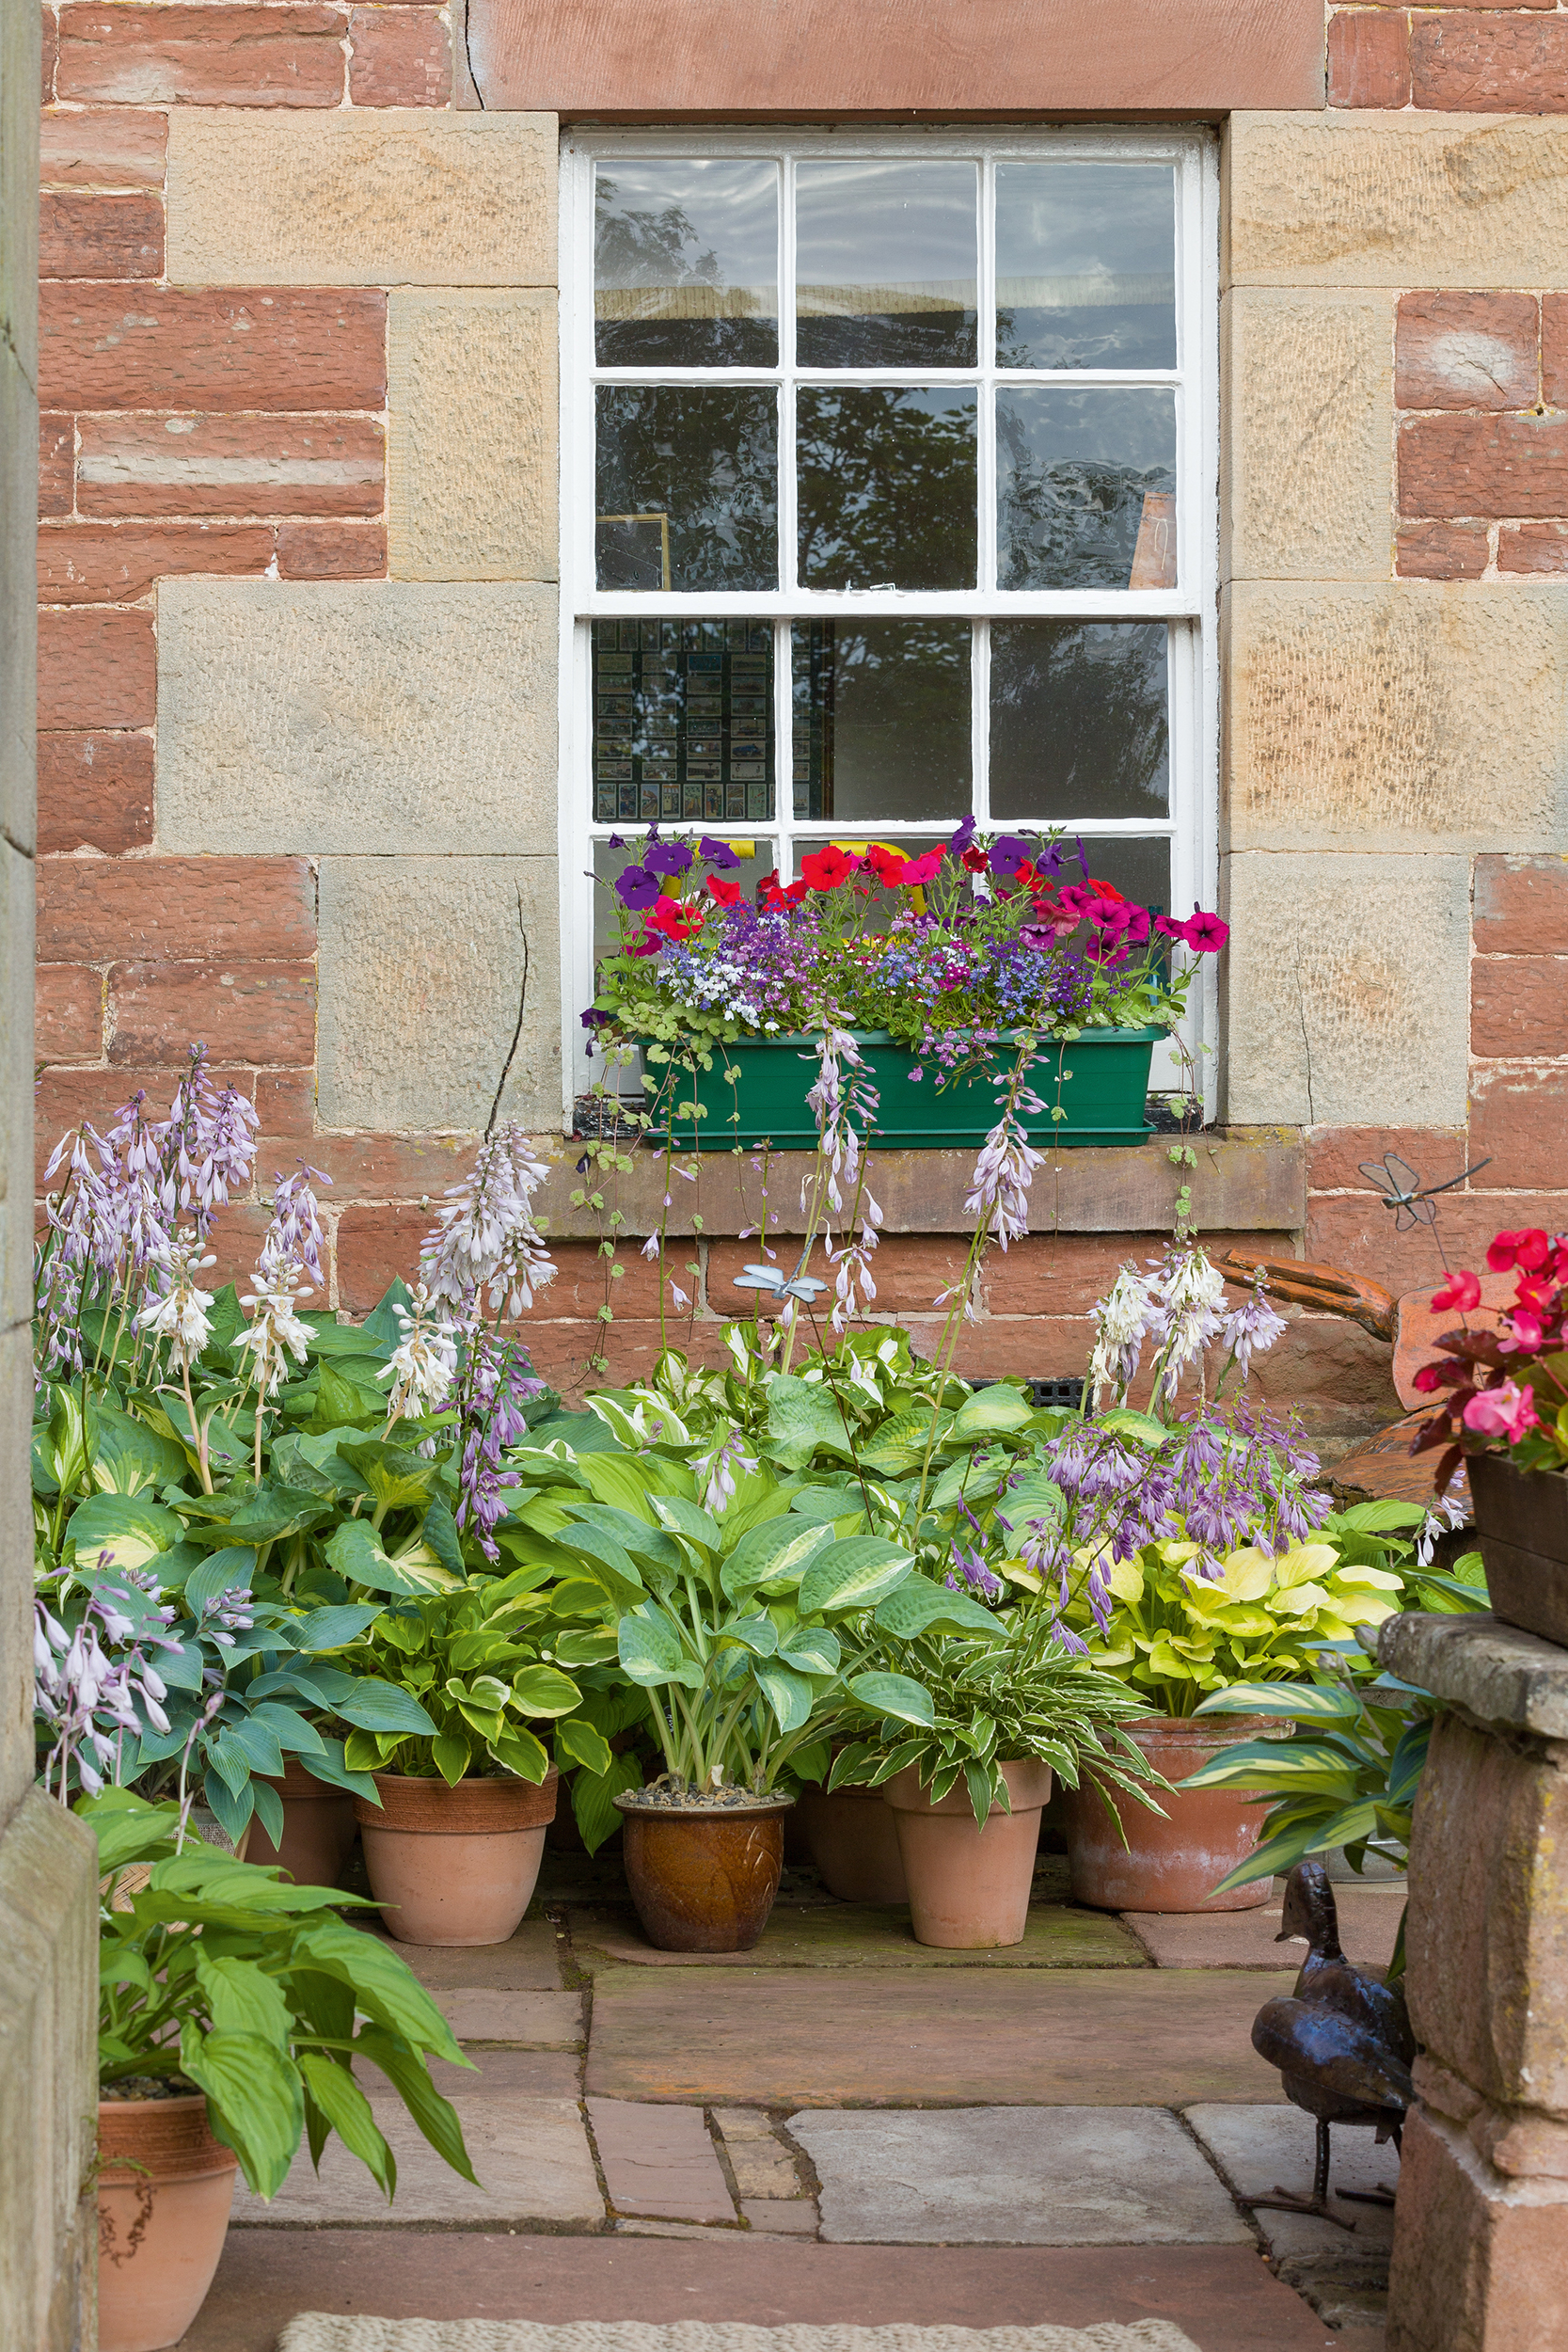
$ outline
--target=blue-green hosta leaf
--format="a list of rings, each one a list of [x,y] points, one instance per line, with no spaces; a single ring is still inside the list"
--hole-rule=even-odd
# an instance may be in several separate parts
[[[249,1588],[254,1579],[257,1554],[254,1545],[228,1545],[209,1554],[185,1580],[183,1587],[186,1607],[196,1615],[230,1591]]]
[[[379,1805],[382,1801],[370,1773],[352,1771],[346,1766],[344,1742],[341,1740],[323,1736],[321,1755],[309,1756],[309,1768],[315,1778],[366,1799],[369,1803]]]
[[[351,1689],[339,1692],[332,1703],[335,1714],[359,1730],[419,1737],[432,1737],[436,1727],[412,1692],[376,1677],[356,1677]]]
[[[753,1668],[754,1679],[767,1699],[783,1735],[802,1728],[811,1718],[815,1695],[812,1684],[804,1675],[795,1672],[775,1660],[759,1660]]]
[[[293,2023],[292,2014],[277,1979],[252,1962],[232,1956],[211,1958],[198,1948],[196,1958],[196,1972],[214,2030],[255,2034],[282,2052],[288,2050]]]
[[[758,1658],[770,1658],[778,1648],[778,1629],[765,1613],[725,1619],[718,1629],[716,1638],[720,1644],[736,1646]]]
[[[1034,1408],[1020,1390],[999,1383],[972,1394],[957,1411],[949,1435],[950,1442],[958,1444],[1022,1428],[1030,1422]]]
[[[909,1677],[887,1672],[869,1672],[847,1678],[847,1688],[860,1704],[875,1713],[927,1727],[934,1725],[935,1718],[931,1697],[922,1685]]]
[[[1006,1520],[1017,1539],[1021,1540],[1031,1520],[1041,1519],[1053,1525],[1061,1521],[1065,1509],[1065,1499],[1055,1483],[1037,1470],[1026,1470],[996,1495],[995,1507],[997,1518]]]
[[[1197,1716],[1263,1714],[1284,1720],[1321,1723],[1350,1723],[1357,1720],[1362,1709],[1357,1696],[1337,1685],[1243,1683],[1230,1685],[1211,1694],[1195,1711]]]
[[[875,1536],[852,1536],[833,1542],[813,1560],[800,1584],[797,1605],[801,1617],[873,1608],[914,1572],[913,1557],[900,1547]]]
[[[84,1570],[102,1565],[122,1570],[145,1567],[161,1553],[171,1549],[183,1534],[180,1521],[171,1511],[144,1495],[102,1493],[89,1496],[73,1513],[65,1531],[64,1550],[66,1558]]]
[[[517,1707],[527,1715],[552,1718],[567,1715],[580,1704],[581,1694],[579,1688],[570,1677],[548,1665],[537,1664],[524,1667],[512,1679],[511,1693]]]
[[[214,2122],[236,2153],[250,2187],[268,2200],[282,2186],[304,2127],[303,2090],[298,2069],[279,2049],[254,2032],[215,2030],[204,2036],[192,2020],[185,2023],[181,2036],[181,2070],[206,2093]]]
[[[654,1507],[663,1526],[681,1535],[699,1549],[717,1558],[723,1550],[723,1538],[717,1524],[710,1515],[696,1502],[682,1495],[657,1495],[653,1498]]]
[[[1002,1629],[995,1615],[964,1593],[952,1591],[924,1577],[912,1575],[878,1606],[874,1619],[877,1628],[899,1640],[910,1640],[929,1632],[952,1633],[978,1632],[1001,1639]]]
[[[647,1688],[673,1682],[694,1689],[702,1687],[702,1667],[689,1659],[675,1629],[664,1613],[645,1605],[622,1616],[618,1629],[618,1656],[621,1668],[632,1680]]]
[[[571,1523],[595,1525],[637,1559],[678,1576],[684,1569],[685,1559],[672,1535],[666,1530],[617,1505],[590,1501],[566,1505]]]
[[[317,1653],[334,1651],[357,1639],[384,1613],[381,1604],[335,1604],[315,1609],[298,1620],[293,1629],[301,1652]]]
[[[349,2152],[364,2162],[389,2201],[394,2197],[397,2177],[395,2158],[374,2122],[369,2103],[347,2069],[320,2053],[307,2051],[300,2054],[296,2062],[308,2091],[327,2124],[337,2131]]]
[[[864,1501],[857,1481],[854,1485],[835,1486],[813,1485],[797,1490],[788,1497],[788,1509],[792,1517],[812,1523],[832,1523],[849,1518],[863,1516]]]
[[[463,1581],[436,1562],[407,1568],[388,1557],[378,1535],[363,1519],[344,1520],[325,1549],[327,1561],[346,1581],[371,1590],[395,1594],[425,1595],[456,1589]]]
[[[822,1677],[837,1674],[841,1656],[840,1644],[834,1632],[826,1626],[803,1624],[796,1626],[780,1645],[778,1654],[781,1662],[807,1675]]]
[[[721,1567],[720,1585],[727,1597],[736,1600],[765,1586],[777,1594],[794,1590],[809,1565],[832,1540],[831,1524],[812,1520],[801,1524],[791,1512],[787,1517],[771,1518],[748,1530]]]
[[[631,1604],[645,1589],[643,1578],[624,1545],[602,1527],[573,1520],[564,1521],[555,1544],[557,1553],[586,1567],[588,1573],[603,1585],[612,1599]]]

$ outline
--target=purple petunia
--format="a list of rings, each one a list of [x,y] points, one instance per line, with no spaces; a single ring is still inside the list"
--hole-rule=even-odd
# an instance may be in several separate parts
[[[990,852],[991,872],[999,879],[1006,882],[1015,879],[1021,866],[1030,860],[1030,844],[1019,835],[1006,833],[995,839]]]
[[[698,847],[700,857],[722,873],[736,870],[742,863],[726,842],[705,834],[700,839]]]
[[[660,896],[660,884],[657,874],[641,866],[631,866],[623,870],[614,886],[616,894],[625,905],[633,912],[641,912],[653,906]]]
[[[692,865],[692,852],[685,843],[655,841],[645,847],[643,857],[644,869],[651,874],[676,877],[686,873]]]

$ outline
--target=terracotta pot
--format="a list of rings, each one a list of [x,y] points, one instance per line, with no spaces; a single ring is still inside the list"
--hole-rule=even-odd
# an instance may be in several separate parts
[[[297,1757],[288,1757],[282,1778],[269,1778],[265,1783],[279,1794],[285,1816],[280,1843],[275,1846],[258,1816],[251,1821],[246,1859],[262,1866],[281,1865],[298,1884],[334,1887],[352,1849],[356,1834],[355,1799],[353,1793],[316,1779]]]
[[[223,2249],[230,2218],[237,2159],[211,2132],[201,2093],[168,2098],[100,2102],[98,2140],[101,2164],[97,2190],[99,2234],[98,2302],[100,2352],[153,2352],[184,2337],[207,2295]]]
[[[1265,1877],[1218,1898],[1210,1891],[1258,1845],[1265,1811],[1246,1791],[1231,1788],[1154,1791],[1165,1818],[1150,1812],[1132,1800],[1112,1793],[1127,1841],[1125,1851],[1099,1797],[1085,1787],[1071,1794],[1069,1850],[1073,1899],[1097,1908],[1159,1913],[1219,1912],[1256,1908],[1269,1900],[1272,1882]],[[1194,1719],[1144,1718],[1124,1726],[1154,1769],[1174,1785],[1201,1768],[1224,1748],[1285,1729],[1274,1718],[1231,1716]]]
[[[1479,1453],[1465,1457],[1476,1523],[1485,1566],[1492,1612],[1499,1621],[1568,1647],[1568,1479],[1560,1473],[1520,1470],[1503,1454]]]
[[[800,1795],[798,1811],[812,1860],[829,1892],[844,1901],[874,1906],[907,1905],[909,1896],[895,1822],[879,1788],[843,1788],[830,1794],[817,1788],[806,1788]]]
[[[979,1949],[1017,1945],[1025,1933],[1041,1812],[1051,1793],[1052,1769],[1033,1758],[1001,1764],[1012,1808],[1010,1815],[994,1806],[983,1826],[975,1821],[967,1784],[962,1778],[935,1806],[919,1782],[917,1766],[907,1767],[884,1785],[883,1799],[893,1812],[916,1941],[942,1948]]]
[[[537,1881],[547,1826],[554,1815],[560,1776],[553,1766],[539,1787],[511,1776],[467,1778],[452,1787],[441,1779],[374,1773],[382,1809],[358,1797],[354,1802],[371,1888],[392,1936],[406,1943],[437,1947],[484,1946],[508,1941],[523,1918]]]
[[[612,1800],[625,1818],[624,1858],[628,1886],[644,1931],[656,1948],[681,1951],[733,1951],[752,1949],[763,1931],[778,1891],[784,1858],[784,1821],[795,1801],[784,1796],[755,1799],[743,1804],[682,1809],[645,1801],[641,1791],[626,1791]]]

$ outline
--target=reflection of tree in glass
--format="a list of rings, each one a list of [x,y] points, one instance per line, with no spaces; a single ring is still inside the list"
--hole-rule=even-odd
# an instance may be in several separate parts
[[[802,313],[797,321],[797,358],[802,367],[828,369],[873,368],[974,367],[977,352],[977,312],[956,307],[925,310],[837,312],[829,315]],[[860,298],[870,301],[870,290],[863,290]]]
[[[997,818],[1066,820],[1164,815],[1168,802],[1167,630],[1164,623],[997,622],[991,628],[991,807]]]
[[[1101,586],[1127,587],[1146,496],[1174,491],[1174,474],[1167,466],[1146,467],[1101,458],[1042,460],[1033,452],[1025,426],[1003,400],[997,405],[998,467],[998,578],[1004,589]]]
[[[810,635],[797,626],[796,717],[811,729],[813,751],[808,790],[797,795],[797,815],[847,820],[957,816],[971,804],[971,628],[967,622],[895,622],[861,624],[841,620],[810,624]]]
[[[673,200],[654,211],[622,204],[615,181],[600,176],[595,189],[595,283],[598,290],[670,289],[710,286],[718,294],[729,289],[717,251],[705,245],[685,209]],[[748,317],[673,316],[595,320],[595,356],[602,366],[770,366],[777,358],[777,319],[760,314]]]
[[[800,580],[815,586],[866,588],[883,583],[912,591],[974,586],[976,575],[976,512],[975,396],[971,392],[935,394],[907,388],[802,389],[799,396],[799,534]]]
[[[1004,369],[1132,368],[1170,368],[1176,365],[1173,297],[1170,305],[1130,305],[1115,308],[997,308],[997,364]]]
[[[687,387],[601,386],[597,392],[597,515],[669,515],[672,590],[771,590],[778,585],[776,506],[777,395],[769,389],[714,390]]]

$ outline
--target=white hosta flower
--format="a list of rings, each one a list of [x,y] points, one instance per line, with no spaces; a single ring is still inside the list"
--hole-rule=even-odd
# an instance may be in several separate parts
[[[458,1352],[456,1326],[440,1314],[423,1283],[412,1292],[412,1311],[396,1302],[392,1310],[404,1335],[378,1378],[392,1380],[388,1416],[393,1419],[411,1413],[438,1411],[447,1401],[456,1379]]]
[[[265,1264],[258,1267],[256,1290],[242,1295],[240,1304],[253,1311],[251,1322],[235,1344],[256,1356],[255,1375],[259,1389],[265,1394],[275,1394],[286,1369],[286,1355],[292,1355],[297,1363],[306,1362],[310,1334],[297,1314],[299,1292],[292,1270],[268,1268]]]
[[[211,1311],[215,1295],[198,1286],[195,1276],[215,1263],[214,1256],[199,1254],[199,1244],[187,1234],[155,1251],[153,1261],[170,1285],[163,1296],[150,1300],[136,1316],[137,1327],[158,1337],[174,1341],[187,1362],[198,1356],[212,1335]]]
[[[1160,1315],[1149,1281],[1126,1266],[1118,1274],[1108,1295],[1096,1306],[1097,1339],[1087,1373],[1095,1401],[1106,1388],[1124,1391],[1137,1372],[1143,1341],[1159,1325]]]

